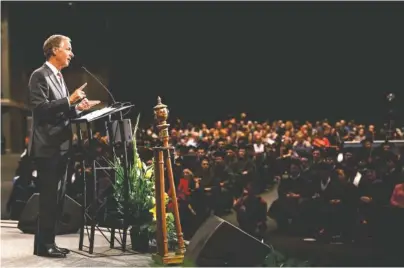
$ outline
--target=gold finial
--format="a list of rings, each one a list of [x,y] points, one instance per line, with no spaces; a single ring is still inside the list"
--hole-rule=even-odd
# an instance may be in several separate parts
[[[166,120],[168,119],[168,115],[169,111],[167,108],[167,105],[163,104],[160,97],[158,97],[157,100],[157,104],[154,108],[154,113],[156,121],[157,119],[158,124],[165,124]]]

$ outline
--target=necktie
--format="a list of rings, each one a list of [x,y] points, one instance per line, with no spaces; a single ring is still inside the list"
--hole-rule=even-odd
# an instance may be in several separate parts
[[[63,77],[60,71],[59,73],[58,71],[57,75],[60,85],[65,95],[66,93],[66,91],[65,86],[63,81]]]
[[[59,71],[57,74],[58,80],[61,86],[63,87],[63,77],[61,73]]]

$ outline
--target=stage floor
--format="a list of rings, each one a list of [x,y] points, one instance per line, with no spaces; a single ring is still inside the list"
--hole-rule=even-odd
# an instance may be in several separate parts
[[[59,246],[68,248],[73,251],[66,258],[60,259],[55,259],[33,256],[33,234],[23,234],[17,227],[17,221],[1,220],[1,245],[0,249],[1,253],[1,267],[59,267],[63,266],[76,267],[148,267],[155,266],[151,258],[151,254],[141,254],[134,252],[122,253],[121,251],[109,250],[109,244],[101,234],[100,232],[96,232],[94,253],[105,253],[104,256],[96,254],[92,257],[85,256],[86,254],[78,254],[79,233],[75,234],[59,235],[56,238],[56,242]],[[128,243],[130,243],[130,238],[128,235]],[[85,238],[85,244],[88,244]],[[109,232],[105,235],[109,236]]]
[[[75,267],[103,266],[112,267],[141,266],[155,266],[149,254],[136,254],[102,257],[89,257],[72,252],[66,259],[52,259],[37,257],[32,254],[33,248],[33,234],[23,234],[17,227],[17,221],[7,221],[8,217],[4,207],[12,188],[12,178],[20,155],[3,155],[1,161],[1,202],[2,207],[1,236],[1,264],[5,267],[27,266],[34,267],[66,266]],[[267,241],[277,250],[286,255],[295,257],[301,260],[307,260],[316,266],[403,266],[396,263],[404,264],[399,258],[404,256],[400,251],[399,255],[383,245],[365,244],[345,244],[339,245],[316,242],[305,242],[302,237],[295,237],[275,232],[276,228],[276,223],[268,217],[267,221],[268,227]],[[57,243],[74,251],[78,252],[79,234],[57,235]],[[99,232],[97,232],[95,252],[104,252],[112,256],[113,252],[108,251],[109,245]],[[277,197],[276,187],[261,195],[270,206]],[[237,220],[234,212],[222,218],[237,226]]]

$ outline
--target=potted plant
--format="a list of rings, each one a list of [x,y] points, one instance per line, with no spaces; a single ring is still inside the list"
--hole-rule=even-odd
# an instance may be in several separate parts
[[[148,166],[139,158],[136,141],[136,136],[140,116],[138,116],[134,129],[132,144],[133,144],[133,159],[129,160],[128,169],[129,185],[128,208],[126,217],[130,226],[130,233],[132,244],[132,249],[143,252],[148,250],[149,244],[149,240],[148,229],[153,220],[153,215],[151,210],[154,206],[154,178],[153,165]],[[124,215],[124,168],[120,159],[120,158],[114,155],[113,160],[108,162],[115,172],[115,181],[113,185],[114,190],[113,195],[113,200],[117,208],[118,214]]]
[[[147,252],[149,249],[149,241],[155,238],[156,228],[155,230],[156,222],[155,186],[154,165],[147,165],[139,157],[137,148],[136,137],[140,116],[138,116],[134,129],[133,136],[133,158],[129,165],[128,175],[129,181],[128,215],[126,215],[130,226],[130,233],[132,244],[132,249],[139,252]],[[113,200],[116,205],[119,214],[123,216],[124,206],[124,169],[119,158],[115,155],[113,161],[108,161],[110,166],[114,168],[115,172],[115,178]],[[173,214],[167,213],[167,220],[169,239],[171,244],[175,235],[174,220]],[[166,205],[169,200],[167,193],[166,195]]]

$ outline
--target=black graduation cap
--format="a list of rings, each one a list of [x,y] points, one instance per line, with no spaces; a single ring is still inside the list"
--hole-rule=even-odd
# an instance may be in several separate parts
[[[319,171],[331,171],[333,167],[332,165],[326,162],[322,161],[320,162],[315,165],[315,169]]]
[[[293,157],[291,158],[290,159],[290,164],[293,164],[299,166],[302,164],[300,159],[298,158]]]
[[[197,149],[199,149],[208,150],[209,146],[210,145],[206,142],[200,142],[198,145]]]
[[[197,160],[197,156],[192,154],[188,154],[184,156],[183,157],[183,163],[185,166],[186,164],[188,168],[189,168],[191,164],[189,163],[195,163]]]
[[[254,152],[254,148],[253,144],[246,144],[246,150],[253,150]]]
[[[333,147],[330,147],[326,149],[325,152],[325,157],[328,158],[333,158],[337,157],[337,149]]]
[[[217,139],[216,142],[216,143],[221,142],[226,142],[226,139],[221,137]]]
[[[247,148],[247,144],[242,143],[238,145],[238,150],[242,149],[246,150]]]
[[[298,152],[299,157],[302,158],[310,159],[312,157],[311,153],[307,150],[302,150]]]
[[[188,153],[188,147],[182,144],[177,144],[176,149],[177,150],[182,154],[184,154]]]
[[[348,153],[353,155],[355,150],[353,150],[355,149],[351,147],[347,147],[343,149],[343,153],[346,154]]]
[[[194,147],[196,146],[191,145],[187,146],[188,153],[190,150],[194,150],[194,151],[198,148]]]
[[[376,170],[377,168],[377,162],[373,162],[375,161],[371,162],[367,162],[364,168],[364,171],[371,170]]]
[[[239,141],[237,142],[239,146],[242,144],[247,144],[248,142],[248,138],[246,137],[241,137],[237,140]]]
[[[208,149],[209,151],[213,151],[217,149],[217,145],[215,144],[211,144]]]
[[[226,151],[227,150],[236,151],[237,150],[237,146],[236,146],[232,144],[229,144],[225,146]]]
[[[205,160],[209,162],[210,162],[210,161],[209,157],[205,156],[204,156],[200,158],[200,162],[205,161]]]
[[[366,136],[364,140],[361,141],[361,143],[362,145],[366,143],[366,142],[370,142],[373,143],[373,138],[370,136]]]
[[[184,161],[182,158],[177,158],[174,160],[174,164],[177,166],[182,166]]]
[[[213,153],[213,157],[220,157],[225,158],[226,154],[226,152],[222,150],[218,150]]]

